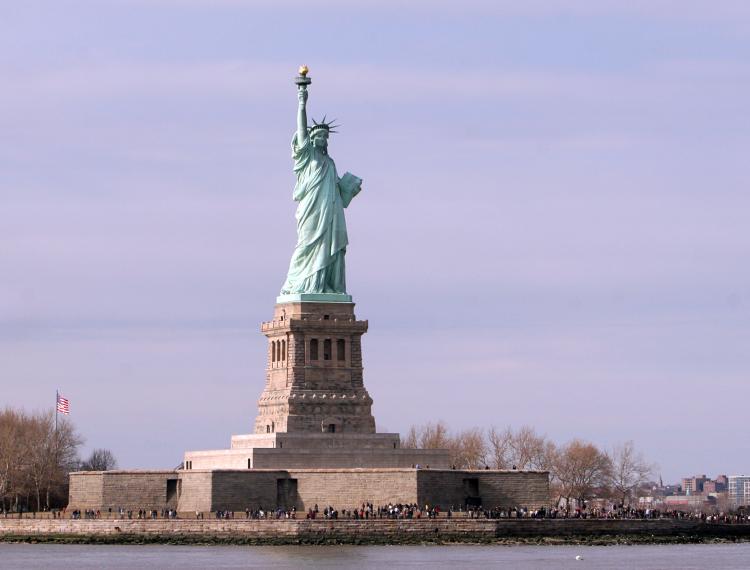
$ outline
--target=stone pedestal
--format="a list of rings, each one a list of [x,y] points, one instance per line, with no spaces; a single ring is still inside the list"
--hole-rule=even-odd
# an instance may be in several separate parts
[[[259,411],[255,423],[255,433],[349,433],[360,434],[375,433],[375,421],[371,413],[372,400],[364,386],[362,362],[361,337],[367,330],[368,322],[355,319],[354,303],[289,302],[276,305],[273,320],[262,324],[261,330],[269,340],[265,387],[258,403]]]
[[[184,469],[277,469],[300,468],[405,468],[430,465],[434,468],[448,468],[450,460],[448,451],[401,449],[399,433],[377,433],[372,412],[372,399],[364,386],[361,338],[368,328],[367,321],[357,320],[350,297],[341,295],[323,302],[318,296],[280,296],[272,320],[261,324],[261,332],[269,339],[264,391],[260,396],[253,434],[232,436],[231,449],[186,452]]]

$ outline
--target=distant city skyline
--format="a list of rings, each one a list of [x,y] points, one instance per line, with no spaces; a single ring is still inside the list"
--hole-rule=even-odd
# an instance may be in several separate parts
[[[329,145],[340,172],[349,170],[364,178],[363,190],[348,210],[347,281],[358,318],[370,320],[363,342],[365,377],[379,431],[399,431],[442,418],[454,429],[529,424],[559,443],[579,437],[605,448],[632,439],[668,483],[696,473],[750,473],[744,423],[750,391],[750,195],[745,188],[750,135],[750,5],[738,1],[688,5],[680,2],[506,2],[324,3],[184,0],[29,1],[4,7],[0,28],[0,405],[51,410],[56,388],[70,401],[70,418],[88,441],[82,452],[108,447],[123,468],[175,467],[186,449],[221,448],[232,434],[251,432],[264,379],[266,344],[259,323],[270,319],[295,240],[292,164],[289,143],[295,128],[297,66],[309,64],[311,117],[337,117],[342,126]]]

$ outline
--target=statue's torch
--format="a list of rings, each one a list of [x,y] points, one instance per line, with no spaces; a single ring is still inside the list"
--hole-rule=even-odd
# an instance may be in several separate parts
[[[298,70],[299,75],[294,79],[295,83],[298,87],[302,89],[306,89],[309,84],[311,83],[311,79],[306,74],[310,71],[306,65],[301,65]]]

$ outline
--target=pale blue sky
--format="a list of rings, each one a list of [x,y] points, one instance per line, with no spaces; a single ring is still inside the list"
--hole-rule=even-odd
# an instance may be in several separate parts
[[[746,420],[750,391],[750,193],[747,186],[750,139],[750,5],[745,2],[610,1],[450,2],[244,2],[239,0],[45,1],[4,2],[0,14],[0,403],[37,410],[52,404],[56,386],[69,397],[75,422],[91,447],[110,447],[125,467],[173,467],[186,449],[227,447],[230,434],[250,431],[263,382],[266,344],[258,322],[269,319],[295,240],[289,141],[295,125],[296,94],[292,79],[300,62],[311,66],[311,114],[336,116],[344,126],[330,144],[337,166],[365,178],[364,191],[349,207],[348,283],[360,317],[371,321],[364,343],[365,373],[380,429],[404,432],[412,424],[442,418],[455,427],[532,424],[558,442],[579,436],[605,446],[630,439],[659,465],[666,481],[691,473],[750,472]]]

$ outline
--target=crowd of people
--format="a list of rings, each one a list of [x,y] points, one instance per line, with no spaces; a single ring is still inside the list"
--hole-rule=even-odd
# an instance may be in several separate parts
[[[550,508],[530,509],[523,507],[502,507],[486,508],[479,506],[451,506],[447,508],[428,504],[421,506],[414,503],[391,503],[378,507],[368,502],[354,508],[335,508],[329,505],[321,508],[316,504],[306,512],[304,518],[310,520],[315,519],[334,520],[338,519],[355,520],[384,519],[431,519],[441,517],[449,518],[458,517],[475,519],[667,519],[702,520],[706,522],[737,523],[750,523],[750,516],[738,513],[729,513],[707,514],[672,510],[662,511],[651,509],[622,508],[609,510],[599,509],[576,509]],[[287,508],[266,509],[260,507],[256,509],[246,508],[244,514],[246,519],[295,519],[299,518],[296,508]],[[235,511],[216,511],[215,518],[235,519]],[[196,518],[203,518],[203,513],[196,512]]]
[[[438,517],[441,511],[439,506],[426,505],[422,508],[415,504],[392,504],[376,507],[371,503],[363,503],[359,508],[339,509],[327,505],[321,509],[317,503],[305,513],[305,519],[322,519],[326,520],[345,519],[351,520],[378,519],[390,518],[395,519],[432,518]],[[299,519],[296,507],[287,508],[265,509],[261,506],[256,509],[245,508],[245,519]],[[235,519],[235,512],[227,510],[215,511],[215,518],[220,519]],[[204,518],[204,514],[196,510],[196,519]],[[447,516],[451,517],[451,511]]]
[[[647,508],[617,507],[610,509],[549,509],[549,514],[547,518],[572,518],[609,519],[613,520],[624,519],[632,520],[641,519],[700,520],[706,522],[739,523],[745,523],[750,522],[750,516],[743,512],[726,512],[708,513],[700,511],[685,511],[673,509],[664,510]]]
[[[537,509],[530,509],[523,507],[487,507],[472,505],[452,506],[445,508],[436,505],[409,503],[391,503],[380,506],[367,502],[353,508],[335,508],[329,505],[321,508],[316,504],[300,515],[295,507],[288,508],[280,507],[269,509],[262,507],[244,509],[244,519],[315,519],[334,520],[338,519],[355,520],[384,519],[431,519],[441,517],[451,518],[455,517],[475,519],[603,519],[617,520],[656,519],[686,520],[728,524],[750,523],[750,516],[744,510],[729,512],[708,513],[696,511],[646,509],[618,506],[607,508],[578,508],[544,507]],[[94,519],[129,519],[142,520],[179,519],[177,509],[146,509],[130,510],[123,508],[109,509],[105,511],[91,509],[67,511],[63,509],[45,513],[39,513],[40,517],[49,518]],[[243,518],[241,511],[237,517],[234,510],[218,510],[207,514],[218,519],[228,519]],[[36,518],[37,513],[12,513],[8,510],[0,512],[5,518],[18,517]],[[195,519],[205,519],[207,513],[195,510]]]
[[[311,519],[321,518],[328,519],[346,518],[347,519],[359,520],[391,518],[395,519],[428,518],[433,518],[439,515],[441,507],[426,505],[422,508],[416,504],[404,504],[400,503],[396,504],[391,503],[387,505],[376,507],[371,503],[367,502],[356,508],[337,510],[330,506],[323,509],[322,514],[317,504],[312,508],[308,510],[306,518]]]
[[[84,510],[75,509],[71,513],[71,519],[99,519],[104,518],[135,519],[144,520],[149,519],[153,520],[160,519],[175,519],[179,517],[176,509],[163,509],[160,511],[156,509],[140,509],[137,511],[120,508],[114,510],[110,508],[103,514],[101,510],[88,509]],[[64,510],[61,514],[65,514]]]
[[[700,512],[673,510],[641,509],[623,507],[607,509],[595,508],[591,509],[550,508],[543,508],[531,510],[524,508],[502,508],[484,509],[480,507],[472,507],[466,510],[466,515],[470,518],[486,518],[490,519],[513,518],[562,519],[586,519],[631,520],[645,519],[652,520],[659,519],[682,520],[700,520],[705,522],[728,523],[750,523],[750,516],[744,513],[738,512],[726,513],[722,512],[711,514]]]

